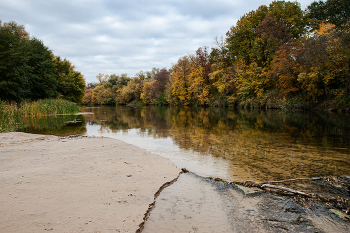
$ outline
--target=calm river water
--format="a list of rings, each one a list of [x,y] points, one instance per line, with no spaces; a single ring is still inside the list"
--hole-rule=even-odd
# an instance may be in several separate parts
[[[137,108],[123,107],[89,107],[81,108],[82,115],[49,117],[38,119],[27,119],[25,132],[61,135],[69,135],[73,134],[103,136],[116,138],[158,154],[169,159],[179,168],[185,168],[193,173],[182,174],[176,182],[163,190],[156,200],[155,206],[146,222],[143,232],[319,232],[350,232],[350,221],[345,217],[341,218],[321,203],[301,203],[290,196],[260,191],[220,182],[215,182],[205,177],[216,177],[229,181],[252,181],[261,182],[294,178],[307,178],[333,175],[350,177],[350,117],[333,114],[318,114],[297,112],[285,113],[277,111],[234,110],[222,109],[200,108],[150,107]],[[317,182],[294,182],[287,187],[302,191],[322,194],[330,196],[338,195],[349,199],[349,193],[335,193]]]

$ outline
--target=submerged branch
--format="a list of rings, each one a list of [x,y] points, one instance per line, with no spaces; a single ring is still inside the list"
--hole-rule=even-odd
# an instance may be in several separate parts
[[[305,198],[310,198],[316,201],[320,201],[325,203],[329,206],[333,206],[335,208],[342,210],[345,214],[350,215],[350,199],[346,198],[343,198],[339,196],[335,197],[326,197],[318,194],[312,193],[307,193],[285,187],[281,186],[273,185],[273,183],[281,183],[295,181],[314,181],[318,180],[329,185],[336,187],[335,184],[343,186],[341,188],[348,192],[350,195],[350,182],[347,180],[343,180],[339,177],[332,177],[330,176],[328,177],[301,178],[290,179],[279,181],[271,181],[262,183],[251,181],[226,181],[220,178],[212,177],[206,177],[206,179],[212,180],[216,182],[221,182],[229,184],[238,185],[246,187],[255,187],[267,191],[271,190],[271,189],[284,191],[297,196],[302,199]],[[181,168],[183,173],[189,173],[194,174],[185,168]]]
[[[286,182],[299,181],[309,181],[316,180],[320,180],[323,178],[319,177],[316,177],[312,178],[300,178],[290,179],[279,181],[273,181],[265,182],[269,184],[274,183],[282,183]]]
[[[303,192],[302,192],[292,189],[280,186],[278,186],[270,184],[263,184],[259,186],[261,187],[259,188],[263,189],[268,188],[272,189],[276,189],[292,193],[300,195],[309,197],[310,195],[311,194],[307,194]]]

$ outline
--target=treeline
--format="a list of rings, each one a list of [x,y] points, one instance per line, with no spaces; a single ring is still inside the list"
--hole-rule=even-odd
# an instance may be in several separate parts
[[[55,56],[49,48],[44,45],[42,41],[34,37],[30,37],[28,32],[26,32],[23,25],[19,25],[15,22],[2,23],[0,20],[0,101],[10,101],[20,102],[26,100],[30,101],[48,98],[59,98],[78,103],[82,102],[85,91],[85,81],[83,75],[79,72],[75,70],[73,65],[68,60],[59,58],[61,56]]]
[[[269,6],[263,5],[256,10],[243,15],[235,26],[231,27],[224,38],[217,40],[216,46],[210,49],[206,47],[200,48],[192,55],[183,56],[169,70],[153,68],[150,72],[139,72],[136,77],[130,78],[125,75],[98,75],[99,83],[90,85],[86,91],[84,104],[126,104],[132,102],[147,104],[198,105],[231,106],[241,107],[296,108],[319,108],[335,110],[350,110],[350,22],[350,2],[346,0],[329,0],[314,2],[303,11],[298,2],[282,1],[273,1]]]
[[[126,74],[118,75],[114,74],[110,75],[98,74],[96,77],[99,83],[88,83],[83,103],[89,105],[91,104],[96,105],[127,104],[132,102],[135,103],[163,105],[167,105],[168,103],[166,96],[167,86],[169,83],[169,78],[170,72],[165,68],[161,69],[153,68],[152,71],[142,71],[138,72],[137,77],[130,78]]]

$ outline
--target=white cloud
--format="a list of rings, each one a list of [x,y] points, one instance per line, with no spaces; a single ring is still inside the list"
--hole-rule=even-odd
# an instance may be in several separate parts
[[[214,38],[224,35],[229,29],[243,15],[263,4],[267,5],[272,1],[262,0],[220,0],[216,1],[200,0],[191,1],[183,0],[131,0],[127,1],[103,0],[12,0],[0,2],[0,18],[3,22],[14,21],[25,26],[30,35],[41,39],[55,54],[68,59],[75,65],[77,70],[84,74],[88,82],[94,82],[98,73],[115,73],[119,74],[124,73],[133,76],[140,70],[150,70],[154,67],[161,68],[165,67],[169,68],[182,56],[193,53],[201,46],[213,46]],[[300,1],[303,9],[314,0]]]

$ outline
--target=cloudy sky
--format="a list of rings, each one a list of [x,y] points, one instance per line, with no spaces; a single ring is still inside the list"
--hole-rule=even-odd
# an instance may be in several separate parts
[[[126,73],[130,76],[134,76],[139,70],[150,71],[152,67],[163,68],[170,68],[181,56],[194,53],[199,47],[208,46],[214,46],[216,37],[224,36],[231,26],[236,24],[237,20],[244,14],[256,9],[261,5],[267,5],[273,0],[132,0],[2,0],[0,4],[0,21],[5,22],[14,21],[25,26],[27,32],[41,40],[52,50],[54,54],[70,60],[85,77],[87,82],[95,82],[97,73],[110,74],[114,73],[119,74]],[[315,0],[300,0],[301,8],[304,9]]]

